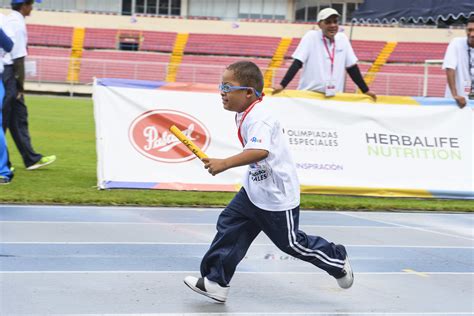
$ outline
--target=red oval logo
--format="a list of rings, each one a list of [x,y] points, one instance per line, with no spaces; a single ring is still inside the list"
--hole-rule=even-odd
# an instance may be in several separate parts
[[[134,148],[139,152],[148,158],[162,162],[174,163],[188,161],[197,157],[169,131],[169,127],[175,125],[191,140],[204,151],[208,148],[210,141],[210,134],[206,127],[197,119],[188,114],[172,110],[153,110],[144,113],[135,119],[132,123],[129,130],[129,138]]]

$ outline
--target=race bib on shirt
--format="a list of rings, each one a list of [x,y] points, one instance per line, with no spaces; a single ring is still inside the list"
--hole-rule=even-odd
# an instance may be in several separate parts
[[[270,169],[265,164],[261,164],[255,163],[256,164],[251,164],[249,168],[249,177],[252,182],[256,183],[260,183],[269,179],[270,179],[271,173]]]

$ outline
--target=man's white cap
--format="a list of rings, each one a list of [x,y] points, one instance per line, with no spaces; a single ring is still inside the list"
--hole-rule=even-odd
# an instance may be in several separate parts
[[[319,22],[328,18],[333,15],[340,16],[340,15],[335,9],[331,8],[326,8],[322,10],[321,10],[318,15],[317,18],[317,22]]]

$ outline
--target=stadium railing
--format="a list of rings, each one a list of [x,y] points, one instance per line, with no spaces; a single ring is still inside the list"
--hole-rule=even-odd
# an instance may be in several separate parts
[[[94,77],[103,78],[116,78],[164,81],[166,78],[169,62],[134,61],[126,60],[94,59],[82,58],[79,80],[75,82],[68,81],[68,71],[71,61],[70,57],[61,57],[35,56],[27,56],[27,61],[36,64],[36,71],[27,75],[27,81],[39,85],[51,83],[64,85],[67,92],[76,87],[92,84]],[[430,96],[440,96],[444,95],[445,76],[440,74],[438,67],[428,67],[428,75],[423,73],[383,72],[377,73],[376,78],[371,87],[379,95],[399,95],[422,96],[426,94]],[[217,64],[205,64],[183,63],[178,66],[177,82],[218,84],[227,63]],[[274,69],[274,83],[279,82],[286,72],[286,68]],[[349,77],[346,81],[346,92],[355,92],[356,88]],[[299,77],[299,73],[290,84],[288,89],[296,89]],[[264,66],[268,60],[261,60],[259,63],[265,73],[266,70]],[[429,76],[428,85],[425,92],[425,76]],[[368,69],[367,65],[363,65],[362,72]],[[423,65],[417,67],[423,69]]]

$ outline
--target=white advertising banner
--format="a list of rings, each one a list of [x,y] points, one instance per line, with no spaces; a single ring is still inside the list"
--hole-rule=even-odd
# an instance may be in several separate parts
[[[473,141],[473,125],[474,117],[472,105],[460,110],[448,99],[380,97],[377,103],[357,95],[341,95],[328,99],[311,92],[288,92],[280,95],[264,97],[263,105],[272,108],[274,115],[280,120],[295,162],[303,192],[384,196],[401,196],[474,198]],[[204,169],[203,165],[168,129],[174,123],[210,157],[222,158],[234,155],[242,150],[234,120],[235,113],[224,110],[217,89],[203,86],[109,79],[99,79],[94,86],[94,106],[96,125],[98,161],[98,184],[100,188],[138,188],[192,190],[235,191],[240,185],[246,167],[232,169],[213,177]]]

